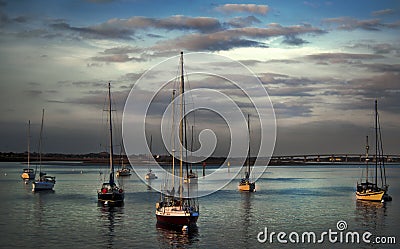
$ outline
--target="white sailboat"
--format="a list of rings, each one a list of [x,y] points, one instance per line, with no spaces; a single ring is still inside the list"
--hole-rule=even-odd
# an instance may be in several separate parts
[[[193,170],[192,164],[191,162],[189,171],[186,175],[184,179],[184,181],[185,183],[196,184],[198,183],[198,174],[194,171]],[[194,130],[194,126],[191,126],[191,155],[193,151],[193,142]]]
[[[28,153],[27,158],[27,163],[28,167],[23,169],[23,173],[21,174],[21,178],[25,181],[33,180],[35,178],[36,174],[33,168],[30,167],[30,119],[28,122],[28,132],[27,153]]]
[[[145,176],[146,181],[147,180],[151,180],[159,178],[154,174],[156,173],[153,173],[151,168],[149,168],[148,172]],[[149,163],[152,163],[153,159],[152,148],[152,134],[150,137],[150,148]]]
[[[120,156],[121,164],[121,168],[117,170],[116,175],[117,177],[130,176],[131,174],[131,170],[130,166],[128,166],[124,164],[124,158],[122,154],[122,147],[123,147],[121,143],[121,151]]]
[[[150,168],[148,172],[145,176],[146,181],[147,180],[156,179],[158,178],[152,171]]]
[[[48,176],[45,172],[42,172],[42,137],[43,133],[44,113],[44,108],[42,111],[42,117],[40,134],[39,147],[39,179],[35,180],[32,184],[32,191],[37,192],[35,191],[49,190],[53,190],[56,181],[56,177],[52,176]]]

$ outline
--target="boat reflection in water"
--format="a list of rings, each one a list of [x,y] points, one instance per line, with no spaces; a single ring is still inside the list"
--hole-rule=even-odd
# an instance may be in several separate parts
[[[252,200],[254,195],[249,192],[241,192],[241,199],[242,197],[241,208],[242,218],[243,220],[241,226],[240,234],[240,236],[242,239],[243,245],[244,247],[250,243],[250,242],[253,238],[253,232],[250,227],[252,227],[252,221],[254,220],[252,208]]]
[[[375,231],[373,230],[379,231],[381,227],[385,224],[385,218],[387,214],[387,203],[378,202],[364,201],[357,200],[356,203],[356,210],[357,218],[361,219],[362,221],[362,226],[372,231],[371,232]]]
[[[100,220],[104,221],[104,225],[102,227],[107,229],[108,230],[101,234],[103,234],[102,238],[104,238],[106,245],[107,243],[107,248],[113,248],[115,244],[116,234],[118,234],[118,231],[115,231],[116,224],[121,222],[122,218],[124,214],[124,208],[120,206],[119,207],[113,206],[108,206],[100,205],[99,203],[99,208],[101,212],[100,215]]]
[[[188,230],[183,230],[177,227],[174,229],[169,226],[162,223],[157,223],[156,226],[158,234],[159,248],[186,248],[186,246],[197,244],[199,235],[197,226],[192,227]]]

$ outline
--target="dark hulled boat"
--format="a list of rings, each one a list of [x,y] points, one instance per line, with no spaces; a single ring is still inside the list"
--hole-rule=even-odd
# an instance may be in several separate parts
[[[163,190],[161,193],[161,201],[156,204],[156,212],[155,212],[158,223],[171,228],[179,228],[195,226],[199,216],[199,206],[197,202],[197,198],[190,197],[189,193],[190,193],[191,184],[187,184],[187,196],[184,196],[183,179],[184,181],[183,172],[183,146],[186,135],[186,118],[184,114],[184,108],[185,104],[183,96],[184,96],[184,80],[183,57],[183,52],[181,52],[180,63],[181,70],[180,77],[180,92],[181,96],[180,103],[180,120],[184,120],[179,123],[180,152],[179,169],[179,191],[178,189],[179,197],[175,195],[175,185],[174,181],[175,175],[175,158],[174,154],[175,148],[172,148],[173,155],[172,156],[172,186],[171,190]],[[188,178],[190,171],[186,162],[186,177]],[[175,115],[173,110],[173,115]]]
[[[124,190],[117,185],[115,181],[114,171],[113,156],[113,143],[112,122],[112,118],[111,89],[111,85],[112,84],[108,83],[108,96],[109,104],[108,108],[109,116],[109,131],[110,147],[109,160],[110,168],[109,181],[102,184],[101,190],[98,190],[98,202],[104,205],[109,205],[118,206],[123,205],[124,201]]]

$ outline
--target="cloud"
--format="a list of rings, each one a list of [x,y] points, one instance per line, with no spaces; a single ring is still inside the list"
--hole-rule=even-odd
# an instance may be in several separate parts
[[[40,90],[24,90],[25,93],[30,97],[36,97],[42,94],[43,92]]]
[[[226,5],[222,5],[215,8],[217,11],[226,13],[241,12],[247,12],[257,14],[266,15],[269,10],[269,7],[266,5],[246,4],[224,4]]]
[[[355,43],[357,44],[347,46],[347,47],[352,48],[364,48],[371,49],[374,53],[379,54],[389,54],[400,55],[400,47],[397,43],[396,45],[388,43],[374,43],[374,41],[366,41],[368,42],[359,43]]]
[[[383,28],[396,28],[400,27],[400,21],[399,21],[392,23],[384,23],[379,19],[359,20],[354,18],[348,17],[337,17],[335,18],[327,18],[322,21],[326,23],[338,24],[337,29],[341,30],[345,30],[349,31],[357,29],[361,29],[371,31],[379,31]]]
[[[395,13],[395,10],[393,9],[382,9],[384,10],[373,11],[372,14],[374,16],[378,16],[387,15]]]
[[[278,101],[273,101],[274,110],[276,115],[278,119],[288,118],[299,117],[310,117],[312,114],[312,106],[308,101],[308,103],[304,101],[295,101],[291,102],[287,101],[286,102],[282,102]]]
[[[115,55],[99,56],[92,57],[90,58],[94,61],[111,62],[120,62],[137,61],[144,61],[144,59],[135,57],[130,57],[126,54],[113,54]]]
[[[273,59],[271,60],[265,61],[265,63],[276,63],[291,64],[296,64],[301,63],[300,61],[291,59]]]
[[[229,20],[227,22],[228,25],[236,28],[240,28],[250,26],[254,23],[261,23],[261,21],[255,17],[253,16],[248,16],[246,17],[236,17]]]
[[[311,60],[315,61],[320,64],[327,64],[325,65],[332,64],[360,64],[362,60],[367,60],[380,59],[385,58],[384,56],[376,54],[366,54],[344,53],[320,53],[318,54],[314,54],[305,56],[305,58]]]
[[[368,128],[368,124],[362,125],[356,125],[348,121],[344,121],[329,118],[319,121],[310,121],[306,123],[293,126],[280,125],[279,120],[278,119],[277,139],[274,154],[279,155],[283,155],[292,154],[296,155],[307,154],[315,154],[316,151],[321,154],[344,153],[361,153],[364,147],[365,135]]]
[[[169,30],[196,30],[203,33],[215,31],[221,29],[221,25],[218,19],[209,17],[189,17],[181,15],[176,15],[161,19],[145,17],[134,17],[127,19],[111,19],[105,23],[102,24],[102,26],[107,27],[124,27],[128,29],[142,29],[155,28]]]
[[[50,25],[53,29],[59,30],[76,32],[80,35],[85,38],[96,39],[106,39],[113,38],[131,40],[135,32],[133,30],[122,27],[114,27],[105,24],[101,24],[97,26],[87,27],[74,27],[64,22],[55,23]]]
[[[297,46],[302,45],[308,43],[309,43],[309,42],[303,39],[299,38],[295,36],[289,35],[290,36],[285,36],[285,40],[284,38],[283,43],[285,44]]]
[[[190,51],[216,51],[229,50],[234,48],[243,47],[267,47],[267,45],[261,42],[245,39],[240,38],[222,34],[211,34],[207,35],[197,34],[191,34],[167,41],[160,42],[153,48],[159,50],[173,50],[177,48],[184,49]]]
[[[388,72],[399,73],[400,71],[400,64],[392,64],[374,63],[376,64],[370,63],[372,64],[363,64],[358,66],[366,68],[371,72],[380,72],[378,73],[384,72]]]
[[[84,27],[74,27],[64,21],[60,21],[50,24],[50,27],[56,30],[69,31],[76,33],[85,38],[96,39],[117,39],[130,40],[135,39],[136,32],[139,30],[143,30],[152,28],[168,30],[194,30],[203,33],[216,31],[221,29],[221,24],[217,19],[208,17],[188,17],[180,15],[176,15],[161,19],[145,17],[134,17],[127,19],[120,19],[116,18],[108,20],[108,21],[97,25]]]
[[[386,72],[379,75],[368,77],[361,77],[348,80],[344,82],[336,81],[327,82],[324,86],[323,90],[321,94],[327,96],[336,96],[341,100],[330,107],[337,109],[348,110],[349,108],[349,103],[351,103],[351,109],[355,110],[359,109],[364,110],[371,110],[371,102],[375,99],[379,99],[385,106],[385,111],[390,111],[396,114],[400,111],[400,103],[398,100],[400,97],[400,87],[398,83],[400,80],[400,74],[396,72]]]
[[[103,54],[121,54],[134,53],[138,53],[143,51],[143,49],[137,47],[127,46],[122,46],[118,47],[115,47],[107,49],[104,50]]]
[[[265,43],[260,41],[256,41],[256,39],[267,39],[272,37],[285,36],[293,36],[303,34],[323,34],[325,31],[307,24],[303,25],[294,25],[285,27],[275,23],[274,23],[265,28],[246,27],[244,28],[229,29],[208,34],[190,34],[175,38],[168,41],[163,41],[156,44],[153,49],[162,51],[167,50],[176,49],[177,47],[192,51],[214,51],[227,50],[238,47],[268,47]]]

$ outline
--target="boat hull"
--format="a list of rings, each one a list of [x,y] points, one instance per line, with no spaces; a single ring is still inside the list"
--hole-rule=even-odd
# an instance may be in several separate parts
[[[245,184],[240,184],[238,187],[239,191],[248,192],[255,192],[255,183],[247,183]]]
[[[122,205],[124,201],[124,193],[115,192],[113,193],[103,193],[99,192],[98,195],[98,202],[105,205]]]
[[[197,184],[198,182],[198,178],[196,177],[192,177],[194,178],[184,178],[184,183],[186,183]]]
[[[357,191],[356,194],[356,196],[357,200],[370,201],[374,201],[381,202],[385,193],[386,192],[382,190],[380,191],[375,191],[361,192]]]
[[[146,180],[157,179],[158,177],[154,174],[148,175],[150,174],[146,174],[145,177]]]
[[[168,226],[191,226],[195,225],[198,219],[198,213],[187,213],[181,212],[177,213],[173,213],[158,211],[156,211],[156,214],[157,222]]]
[[[43,181],[36,181],[32,183],[32,190],[33,192],[47,190],[53,190],[55,182]]]
[[[25,172],[21,174],[21,178],[24,180],[32,180],[34,179],[36,174],[34,173],[27,173]]]
[[[126,176],[130,176],[132,174],[129,172],[117,172],[116,175],[118,177]]]

